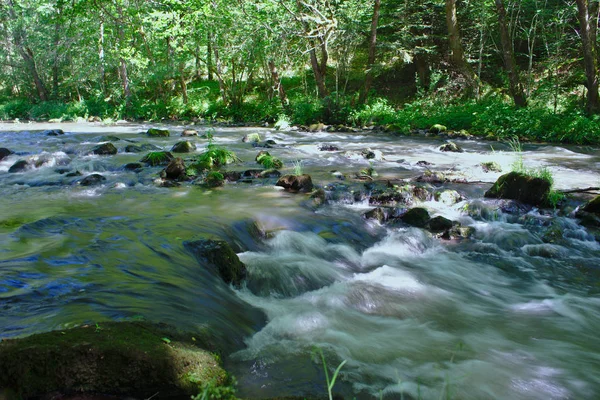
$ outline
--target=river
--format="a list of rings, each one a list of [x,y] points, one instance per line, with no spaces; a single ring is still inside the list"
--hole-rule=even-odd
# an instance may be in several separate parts
[[[473,140],[458,141],[465,153],[439,152],[442,138],[400,137],[379,133],[314,133],[256,128],[215,128],[214,143],[235,151],[243,162],[228,168],[239,171],[256,168],[256,148],[240,139],[255,132],[277,144],[268,151],[285,162],[283,173],[290,173],[296,164],[329,194],[329,202],[317,208],[302,194],[291,194],[275,186],[275,178],[233,183],[212,190],[188,183],[174,188],[159,187],[155,182],[161,167],[145,168],[140,172],[123,170],[125,164],[139,161],[143,154],[123,152],[127,143],[150,143],[168,151],[178,140],[182,127],[167,125],[173,134],[168,138],[146,138],[147,124],[0,124],[0,146],[16,152],[0,162],[0,339],[101,321],[143,319],[170,323],[182,329],[208,330],[226,350],[225,367],[237,377],[242,398],[326,395],[325,377],[315,349],[323,350],[330,370],[346,359],[335,389],[349,398],[426,399],[596,399],[600,394],[600,243],[566,211],[526,209],[517,214],[503,211],[496,200],[483,199],[483,194],[501,173],[483,171],[480,162],[495,161],[507,172],[517,156],[506,144]],[[370,166],[378,173],[376,179],[396,182],[422,175],[426,170],[447,171],[477,184],[445,184],[465,196],[457,205],[428,200],[422,204],[434,215],[442,215],[476,229],[471,239],[445,241],[415,227],[382,224],[362,217],[369,209],[367,187],[352,176]],[[528,168],[549,168],[559,190],[600,185],[600,156],[597,148],[547,145],[524,145],[522,157]],[[240,288],[229,287],[184,249],[182,242],[207,237],[228,240],[249,269],[248,281]],[[73,171],[102,174],[108,179],[101,185],[86,188],[77,184],[81,177],[67,177]],[[89,155],[95,144],[111,139],[120,152],[113,156]],[[19,159],[31,159],[36,166],[18,174],[7,171]],[[67,134],[47,137],[42,130],[62,128]],[[207,139],[193,138],[199,155],[206,147]],[[543,240],[551,229],[558,230],[558,239],[551,243]],[[375,150],[375,159],[367,160],[360,153],[367,148]],[[323,145],[334,146],[340,150],[320,151]]]

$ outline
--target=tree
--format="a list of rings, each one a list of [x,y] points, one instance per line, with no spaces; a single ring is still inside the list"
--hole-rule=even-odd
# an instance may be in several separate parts
[[[364,103],[367,101],[369,92],[373,81],[373,71],[375,60],[376,54],[377,32],[377,28],[379,19],[381,0],[375,0],[371,25],[371,30],[369,42],[368,54],[367,69],[365,79],[365,84],[358,103]]]
[[[598,89],[598,76],[596,55],[597,37],[598,9],[596,0],[592,2],[594,12],[590,12],[591,6],[587,0],[576,0],[580,30],[581,43],[582,45],[587,86],[587,95],[586,110],[588,114],[596,114],[600,112],[600,101]]]
[[[498,23],[500,34],[503,61],[505,70],[508,76],[509,84],[509,90],[514,102],[517,107],[527,107],[527,100],[524,93],[523,87],[519,79],[519,71],[515,60],[512,42],[508,27],[506,11],[503,0],[495,0],[498,17]]]

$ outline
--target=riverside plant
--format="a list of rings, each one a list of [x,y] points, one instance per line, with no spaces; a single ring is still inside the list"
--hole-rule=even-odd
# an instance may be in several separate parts
[[[283,163],[280,159],[274,157],[267,153],[263,154],[262,154],[257,158],[257,162],[267,169],[278,169],[282,168],[284,164]]]
[[[215,169],[225,165],[241,161],[233,151],[215,145],[211,142],[207,147],[206,151],[198,156],[195,163],[191,164],[191,168],[199,171]]]
[[[293,162],[293,175],[298,176],[303,175],[303,169],[302,160],[298,160]]]

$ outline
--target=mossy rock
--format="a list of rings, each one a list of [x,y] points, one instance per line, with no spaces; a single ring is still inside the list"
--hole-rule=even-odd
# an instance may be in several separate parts
[[[205,239],[201,240],[184,242],[184,247],[193,254],[200,263],[216,269],[216,271],[219,275],[226,283],[230,283],[236,286],[240,285],[242,280],[246,278],[247,272],[246,266],[240,261],[237,255],[227,242],[219,240]]]
[[[456,152],[460,153],[464,152],[464,150],[454,142],[448,142],[441,146],[440,146],[439,150],[443,152]]]
[[[461,194],[454,190],[444,190],[435,193],[434,196],[435,201],[440,202],[446,205],[451,206],[465,199]]]
[[[145,151],[153,151],[160,150],[161,148],[157,146],[147,143],[143,143],[145,144],[137,145],[128,145],[125,147],[125,151],[129,153],[139,153]]]
[[[447,131],[447,127],[443,125],[439,124],[434,124],[434,125],[430,127],[429,132],[431,133],[438,134]]]
[[[430,219],[430,215],[426,209],[418,207],[408,210],[403,216],[402,214],[401,220],[405,223],[412,226],[419,227],[425,227]]]
[[[535,206],[540,206],[546,203],[550,190],[551,185],[549,181],[541,178],[530,176],[526,174],[516,172],[513,172],[500,176],[494,185],[483,195],[488,198],[497,198],[517,200],[523,203]]]
[[[174,156],[170,152],[162,151],[158,151],[154,152],[150,152],[139,161],[145,163],[151,166],[163,165],[167,165],[170,161],[174,159]]]
[[[489,172],[502,172],[502,168],[501,167],[497,162],[491,161],[489,162],[484,162],[480,164],[484,172],[488,173]]]
[[[280,178],[276,184],[276,186],[282,187],[287,190],[293,192],[312,192],[313,186],[311,176],[307,174],[301,175],[285,175]]]
[[[148,136],[153,137],[168,137],[171,135],[170,134],[169,130],[153,128],[151,128],[146,132]]]
[[[92,153],[96,155],[113,155],[117,154],[118,150],[117,149],[112,143],[108,142],[109,143],[104,143],[96,146],[92,149]]]
[[[0,388],[15,391],[22,399],[53,393],[97,393],[132,396],[138,398],[147,398],[158,392],[164,397],[198,394],[203,383],[225,384],[227,376],[214,355],[198,347],[191,334],[185,335],[165,325],[157,325],[144,322],[108,322],[93,326],[83,326],[63,331],[56,331],[34,335],[20,339],[0,341]]]
[[[188,153],[192,152],[196,150],[196,145],[193,143],[189,141],[182,141],[177,143],[171,148],[171,152],[178,153]]]
[[[446,218],[442,216],[436,216],[428,221],[429,230],[434,233],[438,233],[443,232],[452,228],[454,224],[453,221]]]
[[[590,201],[583,207],[583,211],[596,214],[600,214],[600,196],[596,196],[595,198]]]
[[[242,140],[242,142],[247,143],[245,142],[255,143],[259,143],[261,139],[259,133],[252,133],[245,135]]]
[[[108,179],[102,175],[95,173],[87,176],[82,179],[77,183],[82,186],[95,186],[99,185],[103,183]]]

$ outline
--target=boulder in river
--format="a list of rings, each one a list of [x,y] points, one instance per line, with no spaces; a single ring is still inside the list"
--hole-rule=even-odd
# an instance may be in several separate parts
[[[0,344],[0,388],[14,392],[21,398],[60,398],[64,395],[79,393],[81,399],[97,398],[85,394],[101,393],[120,397],[149,398],[158,393],[166,397],[189,397],[202,391],[203,384],[211,383],[218,387],[227,383],[227,374],[221,367],[217,358],[210,352],[199,347],[199,343],[208,342],[208,338],[199,333],[182,333],[167,325],[142,322],[101,322],[95,325],[86,325],[69,329],[38,334],[23,338],[3,340]]]
[[[426,209],[420,207],[416,207],[409,210],[404,214],[400,218],[403,222],[409,225],[417,227],[425,227],[430,219],[430,215]]]
[[[232,284],[238,287],[247,275],[247,271],[246,267],[239,259],[237,255],[227,242],[219,240],[204,239],[202,240],[184,242],[184,247],[193,254],[200,263],[216,269],[216,271],[225,283]]]
[[[106,179],[103,175],[97,174],[92,174],[85,177],[78,182],[82,186],[93,186],[98,185],[103,183]]]
[[[583,211],[600,215],[600,196],[596,196],[595,198],[590,201],[583,207]]]
[[[251,134],[247,134],[242,138],[242,142],[247,143],[245,142],[255,143],[259,143],[261,139],[259,133],[249,133]]]
[[[447,127],[443,125],[439,124],[435,124],[429,128],[429,133],[436,134],[442,133],[447,131]]]
[[[182,131],[181,136],[185,137],[198,136],[198,131],[193,129],[186,129]]]
[[[27,160],[19,160],[13,164],[9,169],[8,172],[11,173],[15,173],[22,172],[33,167]]]
[[[6,148],[0,148],[0,161],[12,154],[14,153],[10,150]]]
[[[489,162],[484,162],[480,164],[484,172],[488,173],[489,172],[502,172],[502,168],[497,162],[491,161]]]
[[[518,172],[510,172],[510,173],[500,176],[491,188],[483,195],[488,198],[497,198],[517,200],[523,203],[538,206],[543,205],[547,200],[551,185],[549,181],[545,179],[534,177]]]
[[[143,164],[136,162],[132,163],[129,163],[124,165],[123,168],[124,170],[131,171],[136,171],[136,172],[142,169],[143,169]]]
[[[373,209],[362,214],[365,219],[370,220],[377,220],[379,223],[383,223],[388,220],[389,216],[389,212],[385,209],[380,207],[376,207],[378,208]]]
[[[64,135],[64,131],[61,129],[52,129],[50,130],[45,130],[43,133],[44,135],[49,136],[55,136]]]
[[[439,150],[443,152],[457,152],[461,153],[465,151],[464,150],[454,142],[448,142],[441,146],[440,146]]]
[[[183,159],[178,157],[170,161],[164,171],[166,179],[177,180],[181,180],[187,178],[186,171],[186,167],[185,163]]]
[[[151,144],[145,143],[144,144],[138,145],[128,145],[125,147],[125,151],[129,153],[138,153],[146,151],[151,151],[160,150],[160,147]]]
[[[175,157],[169,152],[163,151],[151,151],[139,161],[145,163],[151,166],[166,165]]]
[[[431,218],[428,222],[429,230],[434,233],[436,233],[443,232],[452,228],[454,224],[453,221],[450,220],[442,216],[435,216],[437,217]]]
[[[180,141],[182,142],[177,142],[171,149],[172,152],[177,153],[188,153],[192,152],[196,150],[196,145],[193,143],[189,141]]]
[[[170,134],[169,130],[164,129],[150,128],[146,133],[148,136],[153,137],[168,137],[171,135]]]
[[[276,185],[292,192],[311,192],[313,188],[313,184],[310,175],[306,174],[300,175],[284,175],[277,181]]]
[[[435,201],[440,202],[446,205],[451,206],[465,199],[461,194],[454,190],[444,190],[435,193],[434,196]]]
[[[97,146],[92,149],[92,153],[98,155],[113,155],[117,154],[117,149],[112,143],[108,142],[109,143],[104,143]]]

